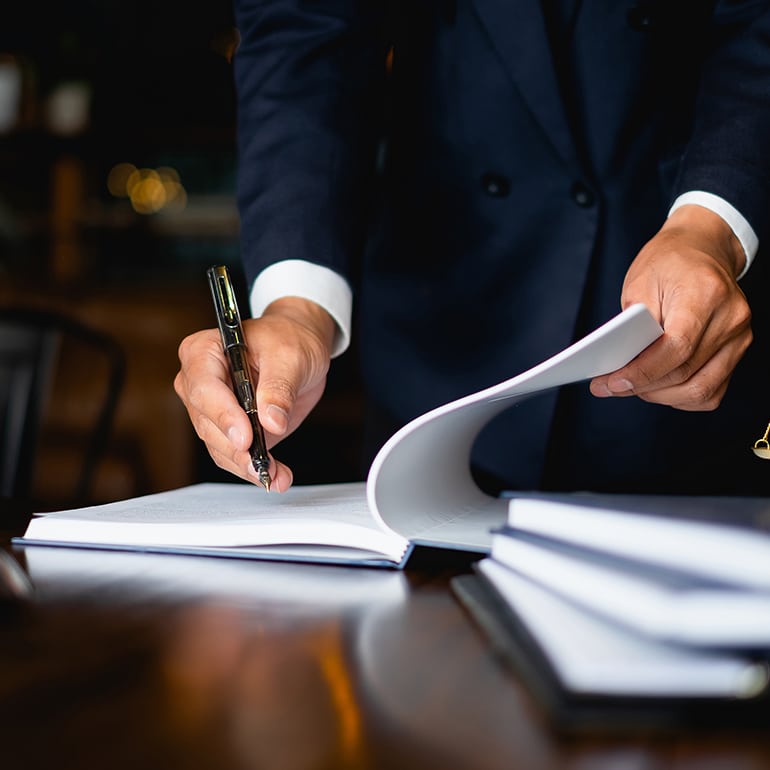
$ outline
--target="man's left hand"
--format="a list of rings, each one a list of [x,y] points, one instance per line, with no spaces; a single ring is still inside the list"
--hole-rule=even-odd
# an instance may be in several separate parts
[[[657,234],[645,246],[633,261],[626,275],[621,298],[622,308],[638,302],[644,303],[663,328],[665,334],[623,368],[592,380],[590,390],[596,397],[637,396],[646,401],[690,411],[714,410],[723,398],[733,371],[752,341],[750,307],[736,279],[745,262],[745,255],[739,241],[721,217],[702,206],[686,205],[676,210]]]

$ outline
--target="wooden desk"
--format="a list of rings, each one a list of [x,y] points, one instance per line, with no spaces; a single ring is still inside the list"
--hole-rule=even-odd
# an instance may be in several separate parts
[[[313,770],[317,768],[443,768],[554,770],[676,769],[753,770],[770,767],[770,735],[719,731],[621,737],[566,738],[555,734],[520,682],[499,664],[448,590],[449,568],[399,572],[167,556],[39,548],[11,551],[32,581],[34,593],[25,607],[0,606],[0,766],[7,770],[34,768],[141,768]],[[9,534],[23,531],[26,519],[17,517],[3,532],[6,551]]]

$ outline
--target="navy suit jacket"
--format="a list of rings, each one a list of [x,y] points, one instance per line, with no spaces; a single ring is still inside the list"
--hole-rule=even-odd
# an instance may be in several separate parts
[[[239,198],[244,266],[250,283],[267,264],[283,259],[307,259],[332,268],[347,278],[355,290],[362,363],[372,402],[398,425],[425,410],[513,375],[553,354],[618,312],[622,281],[630,262],[663,222],[674,198],[686,190],[705,190],[727,199],[746,217],[764,243],[770,202],[770,2],[763,0],[584,0],[572,30],[548,26],[539,0],[236,0],[237,22],[243,39],[236,57],[240,155]],[[722,405],[713,413],[686,413],[632,399],[594,399],[585,383],[542,396],[506,413],[487,428],[473,453],[477,466],[515,488],[770,493],[770,465],[754,457],[749,448],[770,420],[766,276],[761,253],[743,283],[754,311],[755,343],[741,364]]]

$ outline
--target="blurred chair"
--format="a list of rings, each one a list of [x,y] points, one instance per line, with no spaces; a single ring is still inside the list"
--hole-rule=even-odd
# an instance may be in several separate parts
[[[70,502],[75,505],[87,502],[97,466],[107,445],[125,375],[125,358],[121,347],[110,337],[68,316],[39,309],[9,308],[0,310],[0,496],[19,499],[30,499],[42,425],[47,413],[55,413],[58,404],[51,403],[58,372],[67,367],[79,367],[83,378],[103,377],[105,382],[93,404],[89,424],[85,425],[79,461]],[[94,399],[90,390],[83,398]]]

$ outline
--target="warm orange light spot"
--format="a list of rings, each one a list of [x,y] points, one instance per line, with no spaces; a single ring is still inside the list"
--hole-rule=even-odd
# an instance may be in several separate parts
[[[118,163],[109,171],[107,183],[110,193],[117,197],[129,197],[132,208],[139,214],[153,214],[168,206],[178,211],[184,209],[187,203],[187,193],[180,180],[180,176],[177,170],[168,166],[162,166],[156,169],[148,168],[139,168],[129,163]]]
[[[148,175],[132,186],[130,199],[133,207],[138,213],[147,214],[154,213],[160,210],[166,204],[166,194],[165,189],[160,179],[155,176]]]
[[[107,187],[110,193],[116,197],[128,197],[127,183],[130,176],[137,171],[136,167],[130,163],[118,163],[109,171],[107,179]]]
[[[329,687],[329,691],[339,722],[339,739],[341,751],[347,766],[362,766],[364,746],[360,709],[356,701],[354,690],[343,655],[342,643],[339,634],[339,629],[335,629],[333,633],[327,634],[319,648],[319,660],[324,677]]]

